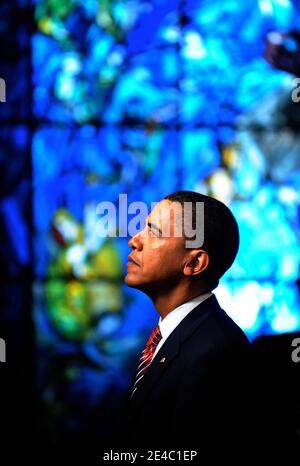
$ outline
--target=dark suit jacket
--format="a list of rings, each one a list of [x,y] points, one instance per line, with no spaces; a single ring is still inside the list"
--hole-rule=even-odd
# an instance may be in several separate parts
[[[251,425],[250,414],[248,369],[250,344],[244,333],[221,308],[213,295],[190,312],[168,337],[153,360],[131,400],[127,398],[122,415],[119,444],[132,450],[139,448],[150,449],[177,449],[181,448],[201,450],[202,457],[206,454],[224,458],[230,456],[241,442],[248,442],[249,438],[248,426]]]

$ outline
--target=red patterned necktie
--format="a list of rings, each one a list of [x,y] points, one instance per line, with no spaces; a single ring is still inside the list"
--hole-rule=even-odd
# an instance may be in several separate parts
[[[139,364],[135,378],[130,399],[136,391],[138,384],[145,374],[147,370],[150,365],[157,346],[162,337],[159,326],[158,324],[153,330],[143,351],[140,358]]]

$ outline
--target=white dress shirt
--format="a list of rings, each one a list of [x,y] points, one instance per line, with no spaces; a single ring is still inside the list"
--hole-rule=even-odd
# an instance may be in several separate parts
[[[207,299],[212,295],[211,291],[200,295],[184,303],[177,307],[172,311],[163,319],[159,318],[159,325],[162,337],[156,348],[155,352],[152,359],[153,360],[157,353],[160,349],[168,337],[179,324],[194,308]]]

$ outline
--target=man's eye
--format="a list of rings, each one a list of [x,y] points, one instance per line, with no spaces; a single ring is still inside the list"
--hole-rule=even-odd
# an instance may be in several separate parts
[[[154,236],[159,237],[159,233],[156,229],[152,228],[150,228],[150,234]]]

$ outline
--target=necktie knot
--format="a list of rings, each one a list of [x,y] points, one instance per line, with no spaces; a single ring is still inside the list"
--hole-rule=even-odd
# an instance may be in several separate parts
[[[159,325],[157,325],[153,330],[151,333],[145,348],[152,346],[156,347],[161,339],[162,337]]]

